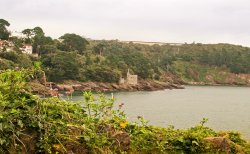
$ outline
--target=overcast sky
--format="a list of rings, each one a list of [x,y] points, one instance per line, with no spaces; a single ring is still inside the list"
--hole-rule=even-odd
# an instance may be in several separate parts
[[[11,23],[10,29],[20,31],[26,28],[32,28],[36,26],[41,26],[47,35],[57,38],[65,33],[76,33],[89,38],[98,39],[108,39],[131,40],[171,42],[185,42],[190,43],[194,42],[209,43],[230,43],[250,46],[250,0],[0,0],[0,18],[4,18]]]

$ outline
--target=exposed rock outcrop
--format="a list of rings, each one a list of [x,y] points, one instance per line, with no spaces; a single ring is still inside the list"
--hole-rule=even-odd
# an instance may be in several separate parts
[[[166,75],[160,80],[162,81],[154,80],[139,80],[137,84],[129,84],[125,83],[121,84],[115,83],[90,82],[81,82],[72,80],[64,81],[64,83],[57,84],[55,83],[50,83],[50,87],[46,87],[38,82],[33,82],[31,83],[32,91],[40,95],[49,96],[54,96],[52,92],[54,92],[54,90],[63,91],[67,91],[64,93],[67,94],[66,92],[83,91],[105,92],[124,91],[152,91],[168,89],[182,89],[185,87],[181,85],[185,83],[177,77],[169,74],[170,75]]]
[[[71,84],[68,80],[67,84],[57,84],[52,88],[57,88],[60,90],[66,90],[68,89],[64,87],[70,87],[74,89],[76,91],[90,91],[101,92],[120,91],[151,91],[169,89],[183,89],[184,87],[180,85],[172,83],[166,82],[157,81],[149,80],[140,80],[137,85],[122,84],[110,83],[90,82],[85,82],[81,83],[77,82],[77,84],[72,81],[71,80]]]

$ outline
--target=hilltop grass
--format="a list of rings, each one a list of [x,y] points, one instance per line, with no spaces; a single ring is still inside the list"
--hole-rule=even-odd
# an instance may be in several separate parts
[[[81,102],[71,102],[59,99],[54,97],[50,98],[42,99],[30,93],[26,83],[32,76],[28,70],[16,71],[8,70],[0,73],[0,154],[10,154],[25,153],[29,154],[36,153],[72,153],[76,154],[93,153],[160,153],[250,153],[250,147],[248,142],[243,140],[238,132],[217,132],[209,128],[204,125],[207,119],[203,119],[199,124],[189,129],[183,130],[173,128],[175,127],[162,128],[148,125],[142,117],[138,117],[138,122],[132,122],[128,121],[121,105],[116,109],[113,108],[114,100],[101,95],[95,99],[91,92],[84,92],[84,100]],[[208,137],[221,137],[228,143],[228,146],[212,144],[205,139]]]

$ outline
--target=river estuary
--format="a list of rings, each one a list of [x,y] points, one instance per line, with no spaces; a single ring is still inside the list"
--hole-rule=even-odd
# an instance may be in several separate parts
[[[216,130],[233,130],[241,132],[246,139],[250,139],[250,87],[238,87],[216,86],[186,86],[186,89],[179,89],[148,92],[117,92],[113,94],[116,100],[116,105],[124,102],[124,109],[130,121],[136,120],[137,116],[144,116],[144,118],[150,121],[149,123],[154,125],[166,127],[172,125],[178,128],[189,128],[199,123],[203,117],[210,119],[206,124],[206,125]],[[73,99],[78,101],[84,97],[75,95]],[[111,96],[111,93],[106,95]]]

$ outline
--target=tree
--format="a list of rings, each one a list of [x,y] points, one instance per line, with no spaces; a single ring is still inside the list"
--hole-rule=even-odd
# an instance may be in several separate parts
[[[21,32],[26,35],[25,43],[27,43],[32,44],[33,48],[33,52],[36,53],[40,54],[43,53],[53,52],[52,50],[56,49],[53,47],[52,47],[54,44],[54,42],[51,37],[44,36],[46,35],[41,27],[36,27],[32,29],[25,29]]]
[[[7,29],[8,26],[10,26],[10,23],[7,21],[3,19],[0,19],[0,39],[4,40],[8,40],[9,38],[10,33]]]
[[[84,38],[80,36],[75,34],[71,34],[67,33],[60,37],[60,39],[63,39],[63,42],[59,44],[58,48],[63,51],[76,51],[81,54],[83,53],[86,48],[86,46],[88,43],[88,41]]]
[[[79,70],[78,61],[76,60],[78,56],[75,52],[68,52],[70,53],[64,52],[58,52],[56,53],[42,56],[42,62],[44,67],[48,69],[45,70],[48,76],[49,80],[53,81],[72,80],[77,80],[77,77],[79,73]]]
[[[25,43],[32,43],[34,40],[33,41],[34,37],[39,36],[44,36],[45,35],[42,29],[43,28],[37,27],[36,27],[32,29],[27,28],[29,29],[25,29],[21,32],[26,35],[27,39],[26,37]]]
[[[120,76],[120,71],[116,70],[118,69],[113,69],[108,66],[90,66],[92,67],[87,67],[85,70],[85,75],[87,79],[87,80],[91,81],[102,82],[117,83],[119,81],[121,74]]]
[[[93,49],[94,53],[99,54],[101,56],[106,48],[106,44],[107,45],[105,41],[103,41],[99,43],[95,46],[94,47]]]
[[[20,53],[14,52],[2,52],[4,53],[0,53],[0,57],[7,60],[12,61],[17,66],[21,68],[31,68],[32,66],[32,60],[30,59],[28,55]]]
[[[26,35],[25,43],[32,43],[32,38],[34,34],[33,29],[25,29],[21,32],[25,35]]]
[[[51,46],[54,46],[54,43],[51,37],[47,37],[43,35],[37,34],[39,35],[35,35],[33,45],[33,50],[35,53],[42,54],[50,52],[54,52],[51,50],[54,50],[56,48]],[[54,49],[52,49],[53,47]]]
[[[42,46],[42,48],[38,50],[41,50],[39,52],[41,55],[46,54],[51,54],[57,51],[57,49],[56,45],[50,44]]]
[[[45,34],[42,29],[41,27],[36,27],[32,29],[34,30],[33,31],[36,37],[37,36],[39,35],[40,36],[44,36]]]

